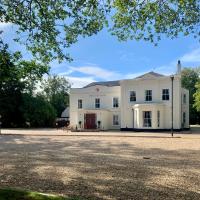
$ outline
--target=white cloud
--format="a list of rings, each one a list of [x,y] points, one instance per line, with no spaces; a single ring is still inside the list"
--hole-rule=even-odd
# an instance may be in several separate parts
[[[161,74],[168,75],[174,74],[176,71],[176,67],[177,61],[173,61],[165,65],[163,65],[159,67],[154,68],[154,70],[152,71],[154,71]]]
[[[97,81],[93,78],[95,77],[81,77],[69,76],[65,76],[68,80],[70,83],[72,88],[80,88],[86,86],[88,84],[93,83],[91,82],[95,82]]]
[[[192,52],[187,53],[181,57],[180,58],[181,61],[184,62],[191,63],[195,63],[200,62],[200,48],[198,48],[191,51]]]
[[[108,70],[95,66],[83,66],[81,67],[69,67],[71,73],[74,72],[78,72],[84,74],[91,75],[93,77],[98,78],[104,80],[111,80],[118,79],[121,75],[118,73],[114,71]]]
[[[196,65],[200,65],[200,48],[196,48],[198,49],[193,49],[193,50],[183,55],[172,61],[167,64],[161,66],[154,69],[155,72],[161,73],[166,75],[170,75],[171,74],[176,73],[177,67],[176,68],[178,60],[180,60],[182,65],[182,67],[187,66],[189,63],[191,67],[193,64],[194,68]]]
[[[67,76],[73,73],[74,71],[72,69],[68,69],[67,71],[59,73],[59,75],[63,76]]]

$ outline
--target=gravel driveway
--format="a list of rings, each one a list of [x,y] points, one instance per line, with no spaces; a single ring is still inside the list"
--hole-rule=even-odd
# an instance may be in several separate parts
[[[143,137],[101,136],[50,136],[2,135],[0,138],[0,187],[12,187],[23,188],[48,193],[64,195],[70,197],[76,196],[85,199],[118,199],[127,200],[132,199],[137,200],[148,199],[152,200],[167,199],[188,199],[195,200],[200,199],[200,135],[189,136],[181,134],[181,138],[169,138],[166,136],[154,137],[150,136]]]

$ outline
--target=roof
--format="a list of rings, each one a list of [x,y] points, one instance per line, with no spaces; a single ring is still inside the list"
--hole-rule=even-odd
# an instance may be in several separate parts
[[[112,81],[98,82],[93,82],[89,84],[82,88],[85,88],[93,86],[100,85],[109,87],[116,86],[120,86],[120,81],[118,80],[116,81]]]
[[[139,78],[143,78],[151,76],[158,77],[162,77],[166,76],[152,71],[150,72],[149,72],[135,78],[135,79]]]
[[[120,80],[116,80],[118,81],[113,81],[97,82],[93,82],[83,87],[83,88],[87,88],[92,86],[96,86],[98,85],[110,87],[115,86],[120,86]],[[164,77],[166,76],[152,71],[150,72],[149,72],[135,78],[134,79],[142,78],[155,77]]]

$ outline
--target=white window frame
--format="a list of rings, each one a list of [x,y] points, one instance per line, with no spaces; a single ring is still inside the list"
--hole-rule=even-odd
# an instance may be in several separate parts
[[[165,88],[166,89],[162,89],[162,100],[165,101],[169,101],[170,99],[169,89]]]
[[[119,126],[119,115],[115,114],[113,116],[113,126]]]
[[[148,101],[152,101],[152,90],[145,90],[145,101],[150,102]]]
[[[152,127],[152,112],[150,111],[143,111],[143,127],[148,128]]]
[[[113,97],[113,108],[119,108],[119,98],[117,97]]]
[[[95,98],[95,108],[98,109],[101,107],[100,104],[100,98]]]
[[[82,109],[83,107],[83,100],[82,99],[78,99],[78,109]]]
[[[135,102],[136,100],[136,91],[130,91],[129,101],[131,102]]]

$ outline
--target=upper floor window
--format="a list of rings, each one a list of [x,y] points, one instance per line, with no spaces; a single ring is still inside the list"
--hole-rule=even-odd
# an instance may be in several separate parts
[[[162,92],[162,100],[169,100],[169,89],[163,89]]]
[[[95,108],[100,108],[100,100],[101,99],[97,98],[95,100]]]
[[[119,106],[119,99],[116,97],[114,97],[113,100],[113,108],[118,108]]]
[[[130,91],[130,102],[136,101],[136,92],[134,91]]]
[[[119,115],[113,115],[113,125],[119,125]]]
[[[82,107],[82,99],[78,99],[78,109],[81,109]]]
[[[186,94],[183,94],[183,103],[186,103]]]
[[[152,101],[152,90],[146,90],[145,93],[145,101]]]

